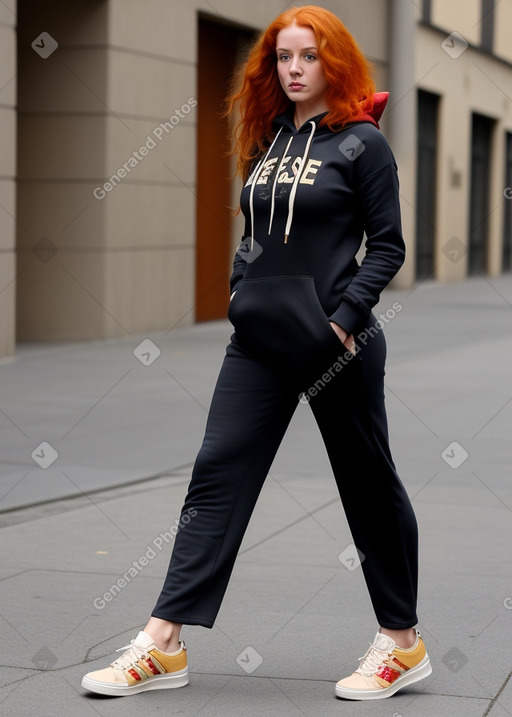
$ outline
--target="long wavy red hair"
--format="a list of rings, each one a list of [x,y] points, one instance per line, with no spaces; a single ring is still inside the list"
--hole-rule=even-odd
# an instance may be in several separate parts
[[[279,31],[295,22],[299,25],[313,29],[316,38],[318,53],[329,87],[326,94],[326,100],[329,111],[321,123],[336,129],[372,108],[375,86],[372,76],[373,67],[366,59],[342,22],[332,12],[317,6],[310,5],[301,7],[293,7],[280,14],[261,35],[251,50],[247,61],[238,72],[234,88],[227,100],[227,116],[238,109],[239,114],[233,130],[234,140],[233,152],[237,154],[237,171],[246,179],[252,161],[263,152],[272,140],[272,123],[274,118],[285,110],[290,103],[280,84],[277,72],[276,39]]]

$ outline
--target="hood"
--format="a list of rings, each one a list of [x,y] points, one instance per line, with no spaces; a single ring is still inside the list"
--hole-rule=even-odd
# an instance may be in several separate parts
[[[362,113],[361,116],[353,121],[356,122],[366,121],[375,125],[380,130],[379,121],[383,113],[389,98],[389,92],[378,92],[373,95],[373,108],[368,112]]]

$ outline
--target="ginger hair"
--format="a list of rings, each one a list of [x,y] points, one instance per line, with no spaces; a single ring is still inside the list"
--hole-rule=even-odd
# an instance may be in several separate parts
[[[335,130],[372,109],[375,86],[372,76],[373,67],[364,56],[353,37],[338,17],[324,8],[310,5],[301,7],[293,7],[280,14],[260,36],[250,51],[247,61],[238,71],[233,88],[226,102],[226,115],[237,115],[233,130],[234,147],[232,152],[237,155],[237,172],[246,180],[252,161],[264,152],[273,139],[272,123],[275,117],[286,110],[290,102],[280,84],[277,71],[276,39],[280,30],[294,23],[311,29],[315,35],[318,53],[328,85],[326,100],[329,111],[320,123]]]

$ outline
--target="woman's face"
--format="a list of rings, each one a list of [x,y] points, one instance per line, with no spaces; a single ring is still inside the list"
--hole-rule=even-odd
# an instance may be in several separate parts
[[[318,56],[316,39],[313,30],[293,23],[279,31],[276,40],[277,64],[278,77],[283,90],[291,101],[298,103],[304,103],[312,107],[320,107],[319,112],[327,108],[325,104],[325,94],[328,87],[321,61]]]

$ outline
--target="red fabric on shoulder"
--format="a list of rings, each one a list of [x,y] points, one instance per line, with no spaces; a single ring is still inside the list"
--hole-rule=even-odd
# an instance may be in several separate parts
[[[378,92],[373,95],[373,107],[370,111],[364,112],[357,119],[357,121],[365,120],[370,122],[379,128],[379,121],[383,113],[389,98],[389,92]]]

